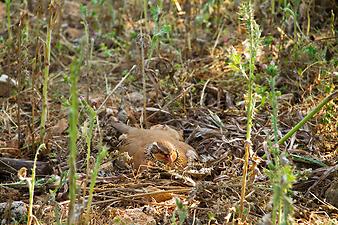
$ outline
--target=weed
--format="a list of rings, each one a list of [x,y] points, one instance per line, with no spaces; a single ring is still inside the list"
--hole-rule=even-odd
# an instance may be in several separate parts
[[[187,209],[179,199],[176,199],[176,209],[175,209],[171,219],[171,225],[183,225],[184,221],[186,220],[188,215],[188,211]],[[178,217],[178,222],[177,224],[176,214]]]
[[[68,224],[75,224],[76,220],[75,216],[76,212],[75,211],[75,207],[77,191],[77,187],[76,180],[77,180],[76,169],[77,145],[76,145],[78,137],[78,110],[79,106],[77,89],[77,85],[80,69],[80,63],[76,58],[71,65],[70,76],[70,85],[71,83],[70,90],[71,98],[69,112],[69,152],[70,150],[69,159],[69,198],[70,200],[69,205],[68,220]]]

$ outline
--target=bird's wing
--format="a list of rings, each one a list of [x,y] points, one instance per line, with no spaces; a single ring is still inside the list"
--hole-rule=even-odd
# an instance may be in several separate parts
[[[147,162],[147,161],[144,149],[144,143],[143,143],[138,139],[134,139],[126,138],[128,139],[124,140],[120,148],[120,151],[123,152],[127,152],[130,157],[132,157],[131,161],[132,161],[134,168],[139,169],[137,168],[141,165],[145,165]]]
[[[183,133],[182,131],[178,131],[175,129],[174,129],[167,125],[163,125],[159,124],[157,125],[153,125],[155,126],[150,127],[150,130],[155,130],[163,133],[164,132],[166,136],[170,136],[175,139],[178,140],[183,141]]]

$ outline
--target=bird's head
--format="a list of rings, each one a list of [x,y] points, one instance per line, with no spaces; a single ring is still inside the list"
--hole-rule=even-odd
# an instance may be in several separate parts
[[[160,161],[166,164],[171,164],[175,162],[176,161],[178,157],[178,153],[176,147],[169,142],[167,141],[160,141],[162,142],[157,141],[150,144],[146,147],[146,154],[148,158],[148,159],[152,160],[151,159],[158,161]]]

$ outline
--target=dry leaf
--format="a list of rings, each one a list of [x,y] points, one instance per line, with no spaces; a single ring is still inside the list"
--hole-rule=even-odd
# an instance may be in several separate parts
[[[23,167],[19,169],[17,174],[19,179],[22,180],[24,180],[27,176],[27,168],[25,167]]]
[[[62,118],[64,119],[59,120],[56,125],[50,128],[49,129],[49,133],[53,136],[58,136],[62,134],[68,127],[68,120],[66,118]]]
[[[160,189],[155,187],[149,187],[148,186],[147,191],[151,193],[154,192],[156,192],[154,193],[149,195],[145,198],[148,199],[150,201],[154,199],[157,203],[162,202],[169,200],[173,198],[173,193],[168,192],[160,193],[156,193],[157,192],[164,191]]]

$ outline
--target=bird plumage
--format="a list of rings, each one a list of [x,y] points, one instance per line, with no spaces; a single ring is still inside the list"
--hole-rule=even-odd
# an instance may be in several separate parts
[[[182,141],[183,137],[181,133],[170,127],[165,125],[157,125],[153,126],[149,129],[134,128],[122,123],[114,123],[113,126],[121,133],[126,135],[120,147],[120,152],[127,152],[132,158],[132,162],[135,169],[138,169],[142,165],[146,165],[149,163],[159,161],[167,165],[171,166],[186,167],[190,161],[196,160],[198,156],[194,149],[189,145]]]

